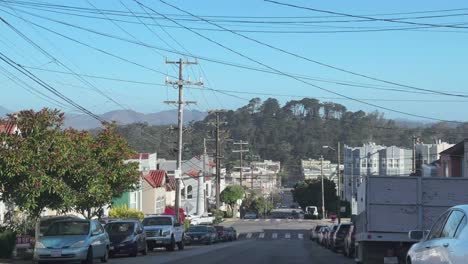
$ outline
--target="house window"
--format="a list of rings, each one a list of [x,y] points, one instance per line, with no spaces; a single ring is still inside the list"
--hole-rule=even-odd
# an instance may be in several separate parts
[[[190,184],[187,188],[187,199],[191,199],[193,198],[192,187]]]
[[[132,209],[137,209],[137,192],[131,192],[129,195],[129,208]]]
[[[163,196],[156,198],[155,208],[155,212],[156,214],[160,214],[164,212],[165,206],[165,197]]]
[[[389,159],[388,162],[388,166],[389,168],[393,168],[394,166],[393,159]]]
[[[399,166],[399,159],[395,159],[394,164],[394,165],[397,169]]]
[[[181,191],[181,198],[184,199],[185,199],[185,188],[182,188]]]

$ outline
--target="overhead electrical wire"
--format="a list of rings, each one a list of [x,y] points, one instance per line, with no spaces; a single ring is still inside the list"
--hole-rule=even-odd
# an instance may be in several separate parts
[[[115,39],[146,47],[160,50],[171,53],[178,54],[184,56],[188,56],[207,61],[233,67],[279,75],[277,72],[264,68],[258,68],[215,59],[192,54],[185,53],[180,51],[176,51],[172,49],[167,49],[144,43],[136,42],[122,37],[116,36],[106,33],[93,30],[61,21],[44,17],[26,12],[27,13],[34,16],[68,26],[92,33],[97,35]],[[116,55],[94,47],[81,41],[75,39],[41,25],[28,20],[5,11],[5,12],[38,27],[72,41],[98,51],[131,63],[141,67],[155,71],[163,75],[164,73],[147,67]],[[326,80],[288,73],[288,75],[292,75],[302,79],[324,82],[330,82],[339,85],[374,89],[410,93],[422,93],[422,92],[398,89],[394,88],[378,87],[372,85],[357,83],[353,83],[342,81],[328,81]],[[426,93],[434,93],[432,92],[423,92]]]
[[[311,83],[304,80],[288,74],[281,71],[264,63],[250,57],[246,55],[212,39],[203,35],[198,32],[193,30],[187,29],[193,33],[223,48],[246,59],[262,66],[269,69],[279,73],[287,77],[294,79],[299,82],[336,95],[342,97],[370,106],[389,111],[409,116],[417,117],[432,120],[448,122],[461,123],[457,121],[452,121],[431,117],[409,113],[402,111],[381,106],[363,101],[335,92],[331,90]],[[146,7],[153,12],[160,15],[165,16],[153,9],[148,7],[137,0],[133,0],[136,2]],[[177,24],[182,27],[184,25],[172,20],[172,22]],[[169,5],[171,5],[161,0],[159,1]],[[185,13],[189,12],[184,11]],[[171,20],[170,18],[167,19]]]
[[[330,14],[349,17],[354,18],[364,19],[366,21],[372,21],[387,22],[403,24],[416,25],[420,26],[441,27],[447,27],[452,28],[467,29],[468,27],[464,27],[460,26],[452,25],[434,24],[430,23],[423,23],[401,20],[402,19],[379,18],[368,16],[356,15],[338,12],[325,10],[301,6],[296,5],[272,0],[263,0],[263,1],[283,6],[285,6],[317,12]]]
[[[12,60],[7,56],[4,53],[0,52],[0,59],[16,70],[47,90],[61,99],[78,109],[78,110],[103,123],[106,122],[102,118],[77,103],[73,100],[67,97],[32,73],[23,67]]]
[[[407,27],[388,27],[390,28],[382,27],[355,27],[323,25],[313,27],[338,28],[348,28],[345,30],[259,30],[231,29],[229,30],[241,33],[259,33],[282,34],[322,34],[345,33],[362,33],[396,31],[415,31],[438,32],[461,33],[468,33],[465,31],[443,30],[426,30],[434,27],[429,26]],[[49,10],[41,8],[29,8],[42,11],[88,18],[95,19],[107,19],[103,17],[100,17],[71,13]],[[194,27],[188,27],[195,30],[207,31],[228,32],[228,31],[222,29]],[[184,28],[179,26],[166,25],[162,25],[156,22],[154,17],[149,16],[144,18],[152,18],[156,24],[148,24],[151,25],[157,25],[162,28]],[[111,18],[106,18],[109,20],[117,22],[136,24],[140,24],[140,23],[133,21]],[[467,22],[454,24],[455,25],[464,25],[468,24]],[[134,15],[134,17],[141,21],[141,16]],[[291,24],[297,26],[302,26],[297,24]],[[313,26],[309,24],[308,27]],[[25,10],[17,9],[23,11]]]
[[[468,98],[468,95],[462,94],[456,94],[440,91],[429,89],[421,88],[413,86],[402,84],[396,82],[384,80],[379,78],[373,77],[369,75],[359,73],[341,68],[312,59],[306,57],[286,50],[258,40],[248,36],[232,31],[230,32],[243,38],[254,42],[261,45],[304,60],[323,66],[343,72],[357,76],[381,82],[411,89],[421,91],[430,92],[447,96],[461,97]],[[163,0],[158,0],[161,2],[173,8],[182,12],[193,16],[210,24],[223,29],[230,31],[230,30],[224,27],[204,19],[193,14],[187,11],[181,9],[176,6],[169,3]],[[182,25],[176,21],[173,22]],[[193,30],[189,31],[197,32]],[[270,0],[263,0],[268,1]]]

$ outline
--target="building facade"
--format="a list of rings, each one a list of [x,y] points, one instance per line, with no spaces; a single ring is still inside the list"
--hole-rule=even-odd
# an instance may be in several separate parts
[[[440,161],[441,164],[439,169],[438,176],[443,177],[468,177],[468,138],[463,141],[445,150],[440,153],[441,156]]]

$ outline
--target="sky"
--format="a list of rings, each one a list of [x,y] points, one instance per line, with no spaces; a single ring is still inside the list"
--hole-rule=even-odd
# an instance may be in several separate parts
[[[174,109],[175,105],[168,105],[163,102],[177,99],[177,89],[164,85],[166,79],[173,80],[178,76],[176,65],[166,64],[165,60],[178,60],[181,55],[155,49],[148,46],[178,51],[198,57],[198,65],[184,66],[184,77],[193,81],[203,80],[205,87],[187,87],[184,91],[185,100],[197,101],[197,105],[188,105],[188,109],[204,111],[212,109],[235,109],[244,105],[253,97],[268,98],[274,96],[281,104],[307,96],[342,104],[352,111],[381,112],[390,118],[432,121],[436,120],[467,121],[468,98],[423,92],[429,90],[461,95],[468,94],[466,69],[468,33],[468,6],[465,1],[406,0],[380,1],[365,0],[357,1],[283,1],[290,4],[335,12],[390,19],[410,17],[407,21],[429,24],[458,25],[459,28],[438,28],[381,21],[367,21],[278,5],[261,0],[211,1],[164,0],[172,5],[232,30],[261,31],[280,31],[284,33],[238,32],[251,38],[316,61],[349,71],[403,85],[398,86],[369,79],[319,65],[269,48],[229,32],[203,30],[217,28],[171,7],[158,0],[140,0],[144,7],[133,0],[115,0],[111,1],[83,0],[68,1],[48,0],[34,1],[45,5],[15,4],[7,0],[0,0],[0,15],[10,26],[0,22],[0,52],[29,71],[65,96],[94,113],[99,114],[112,110],[129,109],[145,113]],[[59,108],[66,112],[78,113],[78,110],[0,60],[0,105],[13,111],[46,107]],[[208,61],[203,58],[275,72],[280,74],[265,73]],[[76,26],[133,41],[129,43],[71,27]],[[141,82],[135,83],[91,78],[74,74],[88,75]],[[63,5],[84,8],[82,13],[65,8],[52,9],[50,5]],[[352,32],[329,32],[411,28],[407,30]],[[224,46],[220,46],[182,27],[190,27],[203,36]],[[116,16],[102,10],[122,11],[125,16]],[[423,11],[439,11],[435,12],[389,15],[385,14]],[[310,77],[307,84],[292,75]],[[146,11],[154,18],[136,18],[132,13],[147,17]],[[70,38],[84,43],[92,48],[73,42]],[[45,95],[62,103],[51,102]],[[116,19],[134,22],[129,23],[110,19]],[[189,55],[183,59],[194,60]],[[264,23],[273,21],[286,23]],[[289,33],[299,31],[308,33]]]

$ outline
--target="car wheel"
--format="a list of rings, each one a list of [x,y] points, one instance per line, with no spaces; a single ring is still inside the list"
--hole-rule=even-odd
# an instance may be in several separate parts
[[[177,246],[179,250],[184,250],[185,244],[184,239],[181,240],[181,241],[177,243]]]
[[[409,256],[406,261],[406,264],[411,264],[412,262],[411,263],[411,259]]]
[[[147,255],[148,253],[148,247],[147,243],[145,243],[144,248],[142,252],[143,255]]]
[[[106,246],[105,254],[102,258],[101,256],[101,259],[100,259],[102,263],[107,263],[109,258],[109,250]]]
[[[138,246],[137,242],[135,242],[133,247],[134,247],[132,251],[129,255],[131,257],[136,257],[138,254]]]
[[[175,249],[176,243],[174,238],[172,235],[170,245],[166,246],[166,250],[169,251],[174,251]]]
[[[91,247],[90,247],[87,252],[87,254],[86,259],[82,261],[82,264],[92,264],[93,262],[93,252]]]

